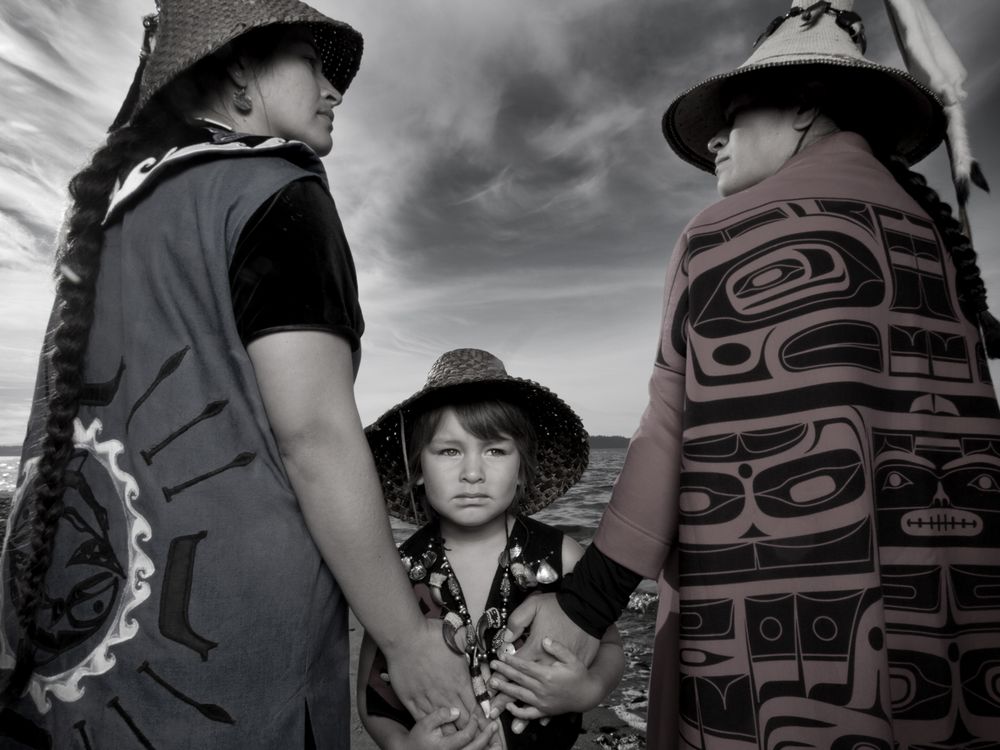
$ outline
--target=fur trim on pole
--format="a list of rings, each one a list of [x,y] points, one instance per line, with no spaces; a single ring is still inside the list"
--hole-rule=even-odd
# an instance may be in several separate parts
[[[963,103],[967,95],[963,86],[968,73],[923,0],[884,0],[903,60],[910,73],[933,90],[943,102],[947,121],[947,139],[949,155],[959,208],[963,214],[968,199],[971,183],[988,192],[989,188],[981,169],[972,154],[963,107]]]

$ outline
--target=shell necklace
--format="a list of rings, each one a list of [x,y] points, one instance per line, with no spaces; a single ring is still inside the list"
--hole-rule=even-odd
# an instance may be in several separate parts
[[[512,533],[508,531],[504,548],[498,557],[498,568],[502,571],[499,586],[500,606],[487,607],[474,626],[459,582],[448,560],[443,538],[436,534],[431,536],[424,552],[419,555],[403,555],[401,561],[413,583],[426,581],[432,599],[442,610],[442,635],[449,648],[467,659],[476,699],[488,716],[490,709],[489,694],[486,684],[489,660],[504,652],[513,653],[514,646],[503,641],[508,615],[508,604],[513,584],[525,591],[538,585],[554,583],[560,576],[546,558],[530,561],[524,559],[524,547],[518,540],[519,524],[515,516]],[[465,629],[464,644],[460,644],[457,636],[461,628]]]

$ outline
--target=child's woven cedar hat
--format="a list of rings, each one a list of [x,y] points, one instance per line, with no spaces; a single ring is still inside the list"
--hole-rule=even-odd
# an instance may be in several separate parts
[[[911,164],[926,156],[941,142],[946,130],[943,104],[930,89],[907,72],[872,62],[864,56],[866,42],[860,17],[852,11],[853,0],[832,0],[828,2],[794,0],[789,12],[771,22],[759,39],[751,56],[735,70],[713,76],[678,96],[664,113],[662,124],[663,132],[669,144],[681,158],[703,170],[714,173],[714,158],[708,149],[708,142],[726,123],[724,112],[726,92],[739,91],[741,85],[781,87],[789,74],[812,76],[850,94],[852,105],[856,104],[866,131],[862,133],[871,141],[894,146],[896,153]]]
[[[363,49],[363,37],[348,24],[330,18],[297,0],[156,0],[157,13],[146,17],[143,23],[146,30],[138,76],[112,129],[127,122],[148,103],[155,94],[198,61],[220,50],[223,46],[251,30],[278,24],[304,24],[311,30],[325,77],[342,95],[346,92],[359,67]]]
[[[419,524],[428,521],[424,513],[413,505],[409,486],[404,441],[409,441],[409,432],[415,416],[424,410],[448,403],[450,399],[464,399],[471,395],[488,400],[506,401],[522,408],[535,428],[537,439],[537,471],[533,486],[525,487],[520,506],[520,513],[531,515],[557,499],[579,480],[589,461],[588,435],[578,415],[559,397],[538,383],[508,375],[502,361],[487,351],[475,349],[456,349],[441,355],[433,365],[423,388],[412,396],[388,410],[365,430],[377,466],[389,514],[407,522]]]

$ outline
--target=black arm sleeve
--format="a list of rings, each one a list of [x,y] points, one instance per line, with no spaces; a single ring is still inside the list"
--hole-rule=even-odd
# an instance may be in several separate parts
[[[304,178],[288,184],[263,203],[249,220],[241,233],[229,270],[233,306],[238,331],[244,346],[260,336],[279,331],[309,329],[327,331],[346,338],[355,352],[359,348],[364,322],[358,299],[356,270],[333,200],[315,178]]]
[[[568,617],[579,627],[593,637],[601,638],[610,625],[616,621],[627,604],[631,594],[643,577],[607,557],[592,543],[569,575],[564,577],[562,588],[557,594],[557,601]]]

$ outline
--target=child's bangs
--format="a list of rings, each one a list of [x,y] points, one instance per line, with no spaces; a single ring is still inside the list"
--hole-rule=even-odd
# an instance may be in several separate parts
[[[459,423],[471,434],[482,440],[514,439],[518,442],[526,439],[529,444],[534,442],[534,427],[523,411],[519,407],[503,401],[476,401],[465,403],[457,403],[452,405]]]

